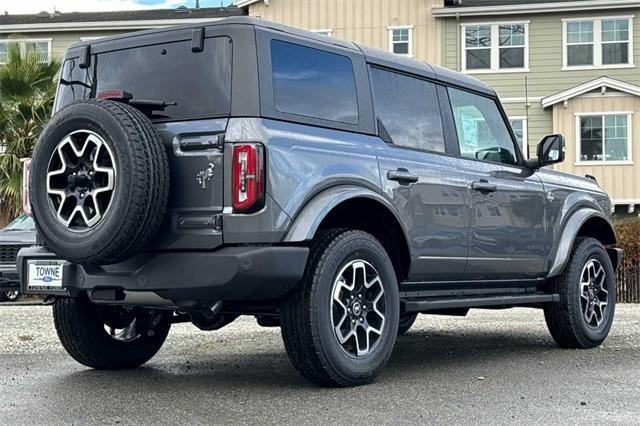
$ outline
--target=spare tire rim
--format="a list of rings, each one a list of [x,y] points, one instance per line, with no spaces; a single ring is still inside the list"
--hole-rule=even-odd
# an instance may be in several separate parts
[[[333,285],[331,307],[332,324],[335,336],[343,350],[350,356],[361,357],[368,355],[377,345],[381,338],[385,322],[385,294],[383,284],[377,271],[371,264],[363,260],[353,260],[343,267],[337,275]]]
[[[47,192],[50,204],[59,223],[70,229],[81,231],[95,227],[108,212],[113,200],[116,176],[116,169],[113,153],[102,137],[90,130],[78,130],[67,135],[59,142],[50,159],[47,172]]]
[[[600,262],[595,259],[590,259],[583,268],[580,281],[581,291],[580,295],[581,299],[581,305],[584,318],[588,326],[595,328],[599,327],[605,319],[606,312],[609,300],[609,293],[606,288],[607,284],[607,279],[605,270]]]

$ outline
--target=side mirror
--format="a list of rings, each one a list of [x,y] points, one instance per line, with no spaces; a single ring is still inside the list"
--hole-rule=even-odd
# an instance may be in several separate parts
[[[528,160],[527,164],[530,168],[537,169],[541,167],[563,162],[565,158],[565,140],[563,136],[558,134],[544,136],[537,146],[537,158]]]

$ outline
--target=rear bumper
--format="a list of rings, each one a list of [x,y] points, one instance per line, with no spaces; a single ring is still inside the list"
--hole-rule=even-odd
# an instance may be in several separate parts
[[[21,279],[23,292],[30,294],[74,296],[83,291],[114,290],[110,292],[116,299],[124,292],[152,292],[165,299],[171,300],[180,306],[187,306],[206,301],[270,300],[283,296],[299,282],[303,275],[309,248],[303,247],[275,246],[255,247],[228,247],[209,252],[170,252],[141,254],[121,264],[105,266],[85,266],[74,264],[65,264],[63,268],[63,287],[61,291],[31,291],[26,287],[27,261],[38,259],[56,259],[56,255],[41,247],[23,248],[18,255],[18,269]]]

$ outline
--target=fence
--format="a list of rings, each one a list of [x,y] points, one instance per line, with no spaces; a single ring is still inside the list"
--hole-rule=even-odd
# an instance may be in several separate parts
[[[621,303],[640,303],[640,265],[631,268],[625,271],[620,270],[617,274],[617,301]]]

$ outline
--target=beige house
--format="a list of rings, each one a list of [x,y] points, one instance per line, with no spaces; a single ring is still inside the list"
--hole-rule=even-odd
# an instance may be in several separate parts
[[[433,6],[442,6],[444,0],[269,0],[236,0],[236,5],[246,10],[250,16],[310,30],[316,32],[346,40],[357,42],[377,48],[433,62],[440,63],[442,42],[438,23],[431,12]]]

